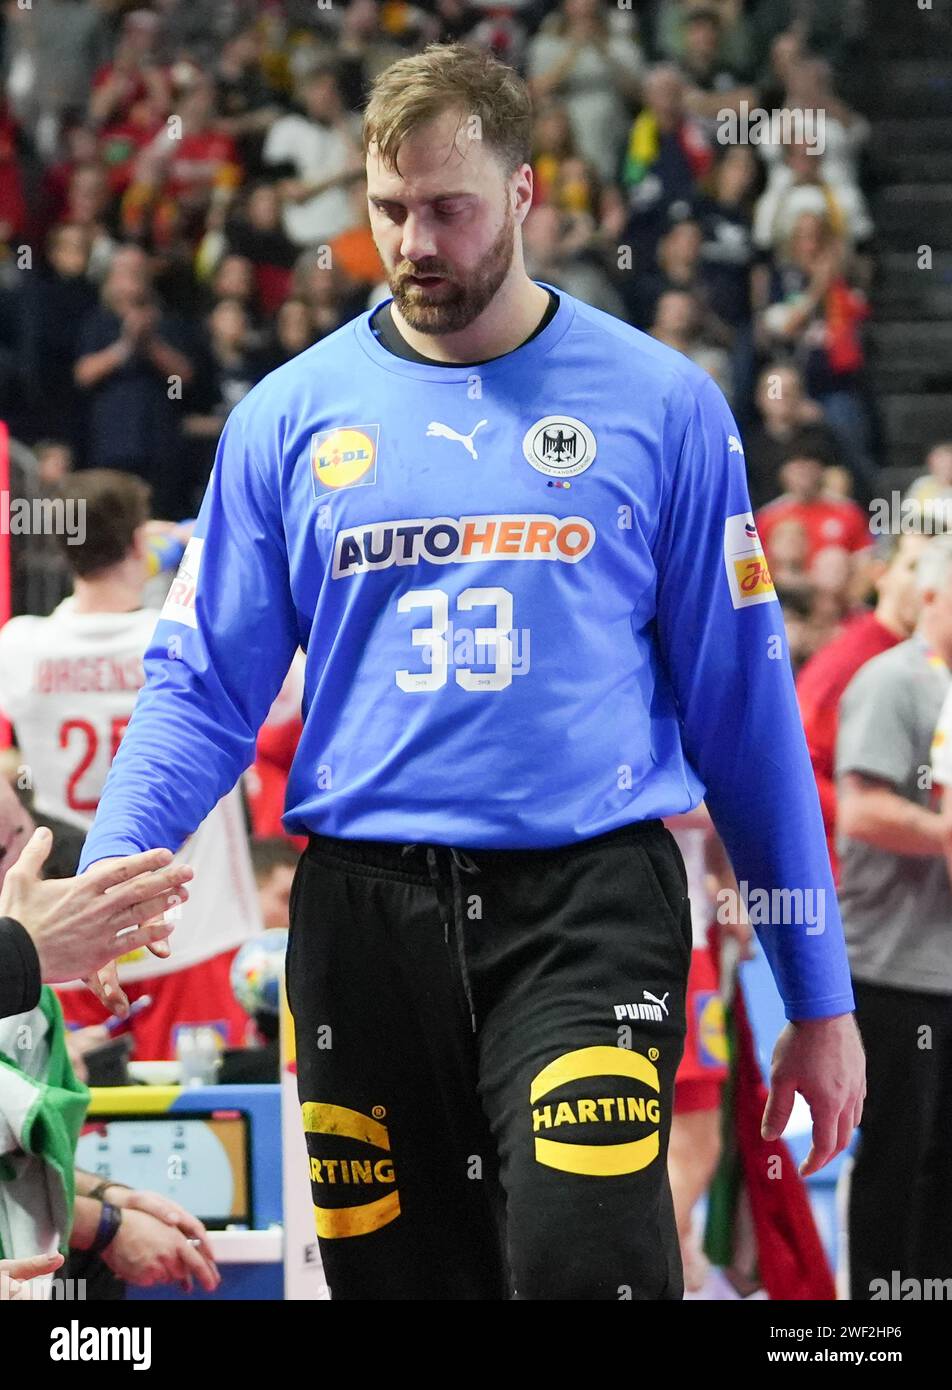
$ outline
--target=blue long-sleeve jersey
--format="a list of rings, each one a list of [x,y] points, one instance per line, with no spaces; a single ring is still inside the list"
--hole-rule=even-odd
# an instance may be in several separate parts
[[[147,679],[109,776],[80,864],[162,845],[176,850],[252,761],[257,734],[299,644],[306,653],[303,733],[290,775],[284,823],[290,832],[474,847],[554,847],[589,838],[626,823],[685,812],[705,798],[739,880],[787,905],[755,923],[791,1019],[835,1015],[853,1008],[849,974],[815,786],[798,712],[781,615],[751,515],[738,430],[718,389],[700,368],[631,327],[561,292],[558,310],[543,330],[518,349],[478,367],[433,365],[399,359],[376,340],[366,313],[266,377],[229,415],[197,524],[144,662]],[[796,920],[800,901],[823,903],[823,912]]]

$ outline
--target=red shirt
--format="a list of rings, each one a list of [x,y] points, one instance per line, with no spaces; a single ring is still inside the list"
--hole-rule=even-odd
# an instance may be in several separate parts
[[[802,503],[785,494],[759,510],[756,515],[757,528],[765,548],[769,551],[771,534],[776,526],[785,521],[796,521],[803,527],[807,535],[808,551],[805,563],[808,568],[818,552],[828,546],[838,546],[854,552],[873,544],[866,515],[860,506],[849,499],[824,496]]]
[[[184,135],[175,145],[168,166],[168,174],[165,190],[166,196],[174,198],[186,198],[203,195],[212,187],[228,166],[238,164],[237,150],[231,136],[209,129]]]
[[[873,613],[866,613],[849,621],[837,636],[804,664],[797,679],[797,694],[809,752],[818,788],[832,867],[837,876],[838,866],[834,844],[836,809],[834,769],[839,703],[843,693],[855,674],[866,662],[895,645],[902,639],[882,625]]]
[[[123,984],[123,988],[131,1004],[145,994],[152,998],[152,1004],[131,1020],[127,1030],[134,1042],[133,1061],[174,1060],[176,1056],[176,1030],[182,1025],[208,1024],[218,1029],[227,1047],[245,1046],[250,1025],[249,1017],[235,999],[231,986],[230,968],[239,948],[233,948],[198,964],[170,974]],[[79,1027],[102,1024],[110,1015],[91,991],[70,989],[58,992],[66,1023]]]

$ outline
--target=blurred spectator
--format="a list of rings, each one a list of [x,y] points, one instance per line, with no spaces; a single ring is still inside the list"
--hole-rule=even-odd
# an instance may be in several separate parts
[[[640,48],[632,37],[611,32],[604,0],[563,0],[563,4],[546,19],[529,45],[526,72],[533,100],[537,105],[554,98],[565,108],[577,151],[607,181],[618,177],[631,112],[639,99],[643,62]]]
[[[284,115],[271,126],[264,143],[263,160],[275,176],[281,176],[280,192],[284,200],[283,217],[286,234],[299,248],[324,243],[353,225],[354,214],[347,192],[348,185],[365,174],[354,120],[344,109],[334,68],[320,66],[301,80],[297,92],[304,112]]]
[[[793,519],[804,527],[808,540],[805,564],[808,572],[819,551],[828,546],[839,546],[851,553],[863,551],[872,544],[866,514],[854,501],[828,495],[823,488],[824,468],[828,458],[823,454],[823,438],[805,430],[790,443],[780,473],[784,494],[758,510],[756,516],[757,527],[768,553],[773,532],[782,522]]]
[[[753,88],[743,85],[721,56],[722,41],[725,31],[720,15],[713,5],[688,9],[684,16],[682,28],[683,42],[679,66],[688,88],[688,108],[702,120],[709,135],[714,138],[721,110],[737,110],[741,101],[754,102],[757,96]]]
[[[802,520],[791,517],[781,521],[770,530],[769,539],[765,541],[765,552],[771,575],[777,588],[787,593],[801,591],[813,596],[807,573],[807,565],[809,553],[809,538]]]
[[[603,311],[624,319],[626,315],[624,302],[597,258],[585,254],[593,240],[594,227],[591,220],[565,213],[548,204],[540,204],[531,210],[523,225],[523,245],[526,268],[532,278],[544,281],[564,290]]]
[[[834,183],[825,175],[821,158],[805,144],[792,142],[782,145],[782,158],[774,167],[769,181],[754,210],[754,240],[761,249],[778,251],[792,234],[802,214],[811,214],[827,221],[833,234],[843,238],[852,246],[860,246],[871,239],[873,227],[863,196],[856,185],[849,183]]]
[[[246,255],[239,253],[230,253],[225,255],[214,269],[209,288],[213,302],[226,298],[239,300],[252,317],[256,317],[258,308],[256,280],[253,263]]]
[[[644,80],[643,107],[631,127],[622,178],[629,195],[632,211],[629,237],[643,252],[650,254],[672,204],[688,212],[696,201],[698,184],[708,175],[713,164],[713,153],[701,122],[687,112],[685,83],[678,69],[671,65],[657,65],[649,70]]]
[[[14,534],[10,536],[12,579],[12,614],[17,615],[27,613],[45,617],[71,589],[71,577],[53,528],[44,526],[38,533]],[[72,450],[67,443],[53,439],[41,440],[31,449],[12,436],[9,442],[12,495],[43,504],[56,499],[73,466]]]
[[[670,290],[663,293],[657,301],[654,320],[650,332],[653,337],[687,356],[711,375],[730,402],[733,392],[729,354],[724,348],[717,345],[705,334],[703,313],[695,295],[682,291]]]
[[[744,0],[707,0],[704,4],[697,0],[660,0],[657,9],[654,37],[656,50],[666,59],[684,63],[689,69],[699,64],[699,59],[705,59],[705,67],[726,69],[746,76],[752,70],[755,60],[753,36],[745,14]]]
[[[775,35],[770,43],[768,59],[764,66],[759,79],[760,101],[762,108],[773,111],[783,107],[787,97],[792,72],[795,66],[803,57],[803,35],[798,29],[789,29]]]
[[[821,407],[805,395],[801,375],[794,366],[783,363],[772,363],[763,368],[757,383],[756,404],[759,417],[745,432],[744,441],[749,491],[755,511],[775,498],[780,488],[780,469],[792,440],[808,425],[826,460],[838,458],[837,438],[824,421]]]
[[[300,856],[299,852],[289,839],[280,837],[259,838],[250,841],[251,860],[257,886],[261,915],[265,929],[289,929],[289,903],[292,884]]]
[[[294,264],[299,252],[284,230],[282,222],[282,206],[277,187],[272,183],[262,181],[252,186],[227,222],[224,231],[224,244],[227,252],[241,257],[253,266],[257,300],[265,316],[273,314],[289,292]]]
[[[345,279],[357,287],[367,288],[378,282],[384,275],[384,269],[371,231],[365,178],[352,185],[348,194],[353,212],[353,223],[348,229],[331,239],[330,248],[333,261],[344,275]]]
[[[169,74],[155,59],[155,46],[161,18],[152,11],[141,9],[126,13],[111,61],[101,66],[94,76],[88,109],[91,123],[97,128],[128,121],[134,106],[147,97],[151,98],[159,112],[164,115],[170,104]]]
[[[244,304],[239,299],[221,298],[215,304],[206,319],[207,336],[205,342],[196,354],[195,371],[186,400],[188,411],[183,422],[184,433],[193,441],[192,464],[193,489],[197,489],[197,501],[201,497],[210,473],[218,438],[225,420],[232,409],[265,374],[266,366],[252,339],[251,327]]]
[[[847,623],[837,637],[815,654],[799,672],[797,691],[810,757],[816,779],[834,874],[839,874],[835,842],[836,806],[834,763],[840,697],[855,674],[868,660],[911,636],[918,620],[919,598],[916,581],[917,564],[926,543],[924,536],[908,534],[892,537],[877,557],[874,581],[878,597],[875,609],[858,614]]]
[[[324,337],[362,312],[364,305],[364,289],[351,284],[343,270],[325,248],[305,252],[297,261],[292,282],[294,295],[306,301],[310,312],[312,324],[317,338]]]
[[[80,328],[73,379],[88,399],[86,465],[99,468],[120,468],[138,475],[153,487],[157,517],[178,519],[187,511],[188,481],[182,474],[179,446],[182,410],[181,395],[193,378],[193,366],[186,354],[186,337],[177,323],[162,315],[152,289],[146,256],[138,247],[124,247],[117,250],[102,290],[101,304],[87,316]]]
[[[532,164],[534,177],[533,204],[548,202],[564,210],[571,205],[574,210],[595,211],[587,202],[580,209],[574,196],[567,199],[563,190],[564,177],[563,170],[565,162],[578,158],[571,124],[565,106],[551,101],[535,112],[533,123],[532,148]]]
[[[948,518],[952,517],[952,441],[943,441],[932,446],[926,458],[926,472],[915,479],[906,492],[906,498],[919,504],[925,526],[933,532],[949,529]]]
[[[858,159],[870,133],[869,123],[846,105],[833,91],[831,65],[822,57],[800,55],[791,62],[786,73],[786,92],[777,105],[801,111],[820,114],[822,121],[822,147],[813,158],[820,166],[824,183],[840,192],[846,185],[852,189],[851,197],[857,196],[859,183]],[[782,150],[780,121],[776,117],[772,123],[772,139],[759,145],[760,156],[771,166],[771,181],[780,168]]]
[[[701,256],[708,307],[732,333],[731,353],[738,421],[744,429],[748,424],[756,366],[753,326],[753,307],[765,302],[769,277],[753,244],[751,213],[760,171],[758,161],[749,147],[741,145],[726,149],[714,169],[710,182],[710,194],[701,198],[696,209],[702,232]]]
[[[52,495],[54,489],[59,487],[73,468],[73,455],[70,446],[62,441],[51,439],[45,439],[37,442],[32,448],[37,461],[38,480],[41,488],[45,489]]]
[[[377,0],[350,0],[343,10],[333,43],[322,50],[322,57],[335,59],[342,101],[348,111],[357,111],[363,107],[371,84],[378,74],[404,54],[405,50],[385,33],[381,25],[381,6]],[[475,17],[466,11],[465,27],[469,28]]]
[[[844,458],[867,497],[873,490],[874,475],[871,459],[871,426],[864,386],[865,352],[860,328],[869,311],[864,297],[849,284],[848,255],[842,239],[836,235],[827,217],[806,211],[798,216],[782,256],[778,256],[770,275],[769,303],[760,317],[759,332],[767,346],[786,351],[801,366],[807,392],[823,406],[828,423],[837,431]]]
[[[875,1298],[876,1281],[899,1269],[904,1278],[944,1280],[952,1276],[952,1154],[944,1100],[952,1066],[952,954],[949,950],[952,891],[947,860],[952,839],[940,796],[947,756],[935,742],[935,731],[949,690],[952,661],[952,536],[930,539],[918,562],[917,581],[922,606],[914,635],[865,663],[847,687],[840,703],[836,750],[837,844],[840,856],[839,897],[867,1066],[867,1089],[858,1150],[850,1178],[848,1223],[850,1296],[854,1301]]]
[[[141,153],[136,162],[133,179],[122,201],[122,225],[127,236],[148,238],[157,248],[167,249],[180,237],[194,244],[199,239],[206,215],[212,207],[223,213],[242,177],[237,149],[231,136],[219,129],[215,109],[215,91],[213,81],[196,70],[189,70],[176,85],[177,125],[170,121]]]
[[[317,337],[309,306],[305,300],[290,295],[281,305],[277,312],[274,323],[274,337],[265,354],[266,371],[274,370],[315,343]]]
[[[261,65],[264,49],[264,37],[260,26],[250,25],[240,29],[225,42],[217,59],[213,75],[215,87],[219,130],[234,140],[241,165],[249,173],[257,175],[262,171],[262,149],[267,130],[284,112],[285,106],[265,77]]]
[[[73,225],[84,229],[89,239],[89,250],[86,274],[97,284],[101,283],[110,265],[116,246],[114,209],[111,204],[108,172],[103,164],[97,160],[78,164],[72,169],[67,187],[65,205],[59,222]]]
[[[20,385],[19,401],[13,412],[14,429],[29,444],[42,435],[53,434],[65,440],[74,451],[82,451],[81,416],[83,398],[73,379],[73,365],[77,354],[80,326],[97,302],[97,290],[86,275],[91,244],[87,229],[63,222],[48,235],[46,261],[34,274],[23,276],[18,287],[16,310],[18,316],[17,349]]]
[[[21,166],[21,134],[20,129],[2,93],[0,93],[0,257],[8,256],[17,240],[25,235],[27,228],[27,210]]]
[[[53,153],[65,112],[85,106],[106,40],[103,7],[89,0],[43,0],[42,4],[8,4],[3,8],[6,25],[6,85],[19,118],[35,132],[38,149],[47,160]]]
[[[775,590],[780,603],[783,622],[793,672],[797,673],[807,660],[821,647],[827,636],[825,631],[818,631],[813,615],[813,599],[811,590],[799,584],[785,589],[778,584]]]
[[[702,261],[702,233],[699,223],[692,219],[678,219],[659,241],[656,254],[656,268],[638,277],[641,306],[638,312],[638,326],[648,327],[655,321],[658,299],[669,291],[679,291],[690,294],[695,302],[701,333],[705,338],[722,347],[729,347],[733,338],[732,331],[717,315],[711,306],[710,284],[707,270]]]
[[[128,115],[105,126],[100,133],[97,145],[98,157],[107,169],[110,192],[114,198],[123,196],[132,181],[140,154],[160,136],[165,125],[163,109],[155,95],[148,93],[133,104]]]

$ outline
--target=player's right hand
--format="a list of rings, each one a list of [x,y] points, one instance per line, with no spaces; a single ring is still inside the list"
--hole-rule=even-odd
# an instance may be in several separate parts
[[[103,1260],[117,1276],[140,1287],[146,1287],[162,1283],[177,1283],[190,1291],[194,1279],[209,1293],[217,1288],[221,1278],[216,1265],[191,1243],[180,1230],[144,1212],[132,1209],[124,1209],[119,1230],[102,1255]]]
[[[172,852],[165,848],[99,861],[78,877],[42,880],[41,872],[53,843],[49,829],[37,829],[5,877],[0,893],[0,916],[9,916],[20,922],[31,936],[39,956],[42,979],[52,984],[89,976],[128,951],[166,941],[174,924],[157,921],[157,915],[187,899],[186,883],[194,876],[190,865],[172,862]]]

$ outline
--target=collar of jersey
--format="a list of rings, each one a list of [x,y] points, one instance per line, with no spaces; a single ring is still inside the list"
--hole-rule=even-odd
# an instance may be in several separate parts
[[[570,326],[575,314],[574,300],[561,289],[542,281],[533,281],[559,296],[559,307],[551,320],[541,332],[528,342],[509,352],[479,365],[433,365],[403,359],[392,353],[377,340],[370,327],[371,314],[392,300],[392,296],[380,302],[356,320],[355,329],[357,341],[366,354],[377,364],[396,374],[434,382],[466,382],[475,373],[484,379],[517,366],[521,369],[547,354],[562,338]]]

